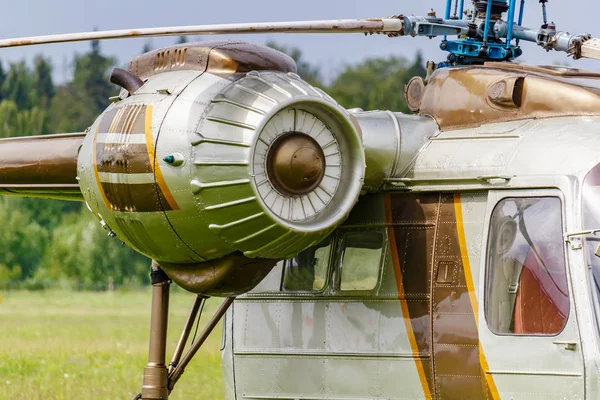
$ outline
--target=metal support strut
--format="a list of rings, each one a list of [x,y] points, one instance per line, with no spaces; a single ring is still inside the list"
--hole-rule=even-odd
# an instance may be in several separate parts
[[[166,361],[166,347],[168,320],[169,292],[171,281],[157,263],[153,262],[151,275],[152,281],[152,299],[150,337],[148,363],[144,370],[142,392],[136,396],[134,400],[166,400],[177,382],[181,377],[185,369],[214,329],[233,302],[234,298],[226,298],[195,341],[191,345],[187,352],[182,356],[194,324],[202,305],[209,297],[197,295],[184,327],[172,360],[167,368]]]
[[[179,363],[195,321],[203,301],[205,302],[207,298],[201,295],[197,295],[191,310],[189,314],[183,330],[179,341],[176,347],[172,360],[169,365],[168,369],[169,375],[176,368]]]
[[[175,385],[180,378],[187,366],[206,340],[210,334],[218,324],[222,317],[234,301],[233,296],[225,299],[222,304],[205,327],[195,342],[191,346],[187,353],[183,357],[181,361],[169,375],[168,382],[169,380],[169,388],[171,392]]]
[[[164,272],[157,264],[153,262],[151,274],[152,286],[152,296],[151,317],[149,350],[148,363],[144,370],[144,374],[141,398],[145,400],[160,400],[167,399],[169,394],[168,385],[168,370],[166,364],[166,345],[168,321],[169,293],[171,281]]]

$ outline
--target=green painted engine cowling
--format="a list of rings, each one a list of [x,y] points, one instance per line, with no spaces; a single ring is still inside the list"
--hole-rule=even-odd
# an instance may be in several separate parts
[[[311,86],[292,73],[269,71],[223,77],[209,72],[189,71],[173,71],[151,76],[137,92],[113,105],[95,122],[81,149],[78,162],[78,174],[83,194],[89,207],[105,227],[130,246],[165,266],[166,271],[188,267],[192,270],[216,267],[205,263],[235,256],[237,269],[240,256],[256,261],[288,258],[321,241],[345,220],[357,200],[364,182],[365,160],[359,128],[346,111],[322,91]],[[290,154],[289,165],[279,165],[291,175],[311,182],[298,193],[291,193],[281,189],[271,165],[274,144],[291,134],[315,144],[316,150],[307,150],[305,146]],[[301,163],[308,156],[312,164]]]

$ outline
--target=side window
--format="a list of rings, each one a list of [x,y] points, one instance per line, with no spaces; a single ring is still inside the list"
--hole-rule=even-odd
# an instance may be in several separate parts
[[[565,325],[569,314],[569,296],[567,282],[563,235],[561,203],[560,199],[551,197],[537,198],[507,198],[499,202],[492,213],[488,246],[486,282],[485,313],[488,325],[492,331],[498,334],[537,335],[555,335],[561,332]]]
[[[292,259],[284,261],[284,268],[285,268],[282,287],[282,291],[318,292],[323,290],[326,284],[330,253],[331,251],[331,239],[329,238],[320,244],[302,252],[296,257]]]
[[[381,232],[373,231],[364,231],[362,232],[349,232],[342,236],[341,247],[342,254],[340,267],[341,269],[340,290],[344,291],[369,291],[376,288],[381,267],[381,260],[383,251],[384,237]]]

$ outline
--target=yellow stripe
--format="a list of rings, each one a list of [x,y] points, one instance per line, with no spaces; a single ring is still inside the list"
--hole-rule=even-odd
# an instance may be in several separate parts
[[[179,210],[178,204],[176,202],[167,185],[155,156],[154,140],[152,134],[152,122],[153,106],[147,106],[145,118],[145,127],[146,143],[151,167],[154,173],[158,185],[170,207],[173,210]]]
[[[398,254],[396,241],[395,232],[392,226],[388,226],[388,241],[390,245],[390,250],[393,263],[398,293],[398,298],[402,307],[403,318],[409,341],[414,355],[419,357],[420,353],[412,326],[408,305],[405,296],[403,281]],[[430,391],[422,361],[418,358],[414,358],[418,374],[426,399],[433,399]],[[392,222],[391,201],[389,194],[385,196],[386,225],[391,225],[393,221]]]
[[[476,326],[478,327],[479,316],[478,315],[478,306],[470,263],[466,241],[462,211],[461,197],[460,194],[455,194],[454,199],[454,204],[458,237],[461,255],[470,301],[475,319]],[[495,383],[491,374],[489,374],[489,367],[480,341],[479,343],[479,359],[481,368],[493,399],[500,399]]]

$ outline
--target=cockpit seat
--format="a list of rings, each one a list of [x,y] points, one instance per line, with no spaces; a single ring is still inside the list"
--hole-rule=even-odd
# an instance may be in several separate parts
[[[568,314],[569,301],[566,287],[560,287],[564,278],[560,276],[553,276],[552,272],[545,269],[538,261],[533,251],[529,251],[522,268],[520,276],[514,311],[514,334],[543,334],[550,335],[559,333],[565,325]],[[553,269],[549,264],[548,268]]]

